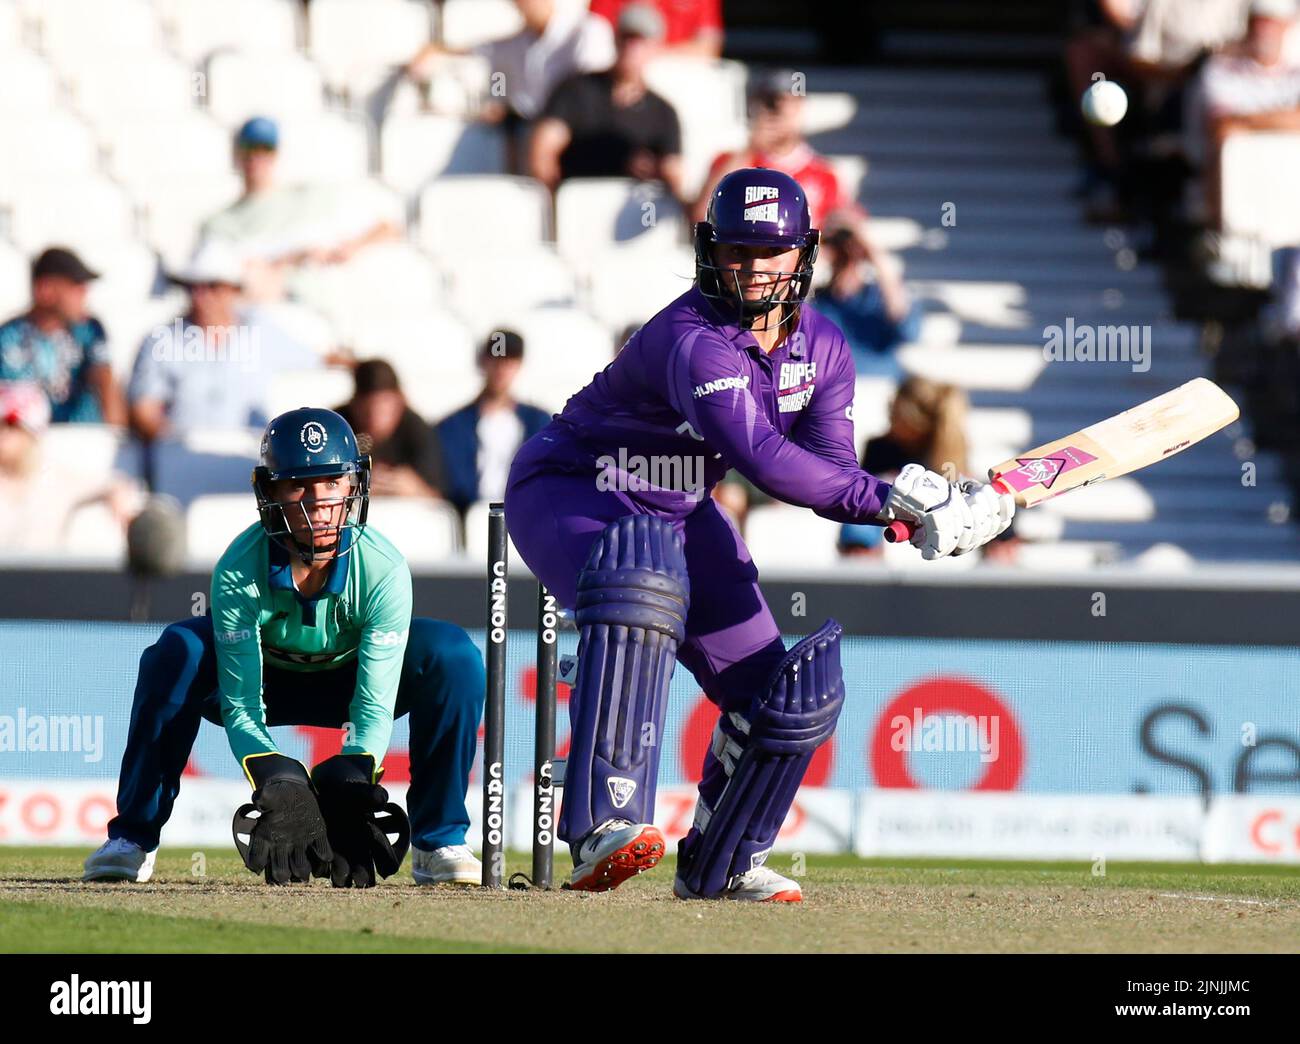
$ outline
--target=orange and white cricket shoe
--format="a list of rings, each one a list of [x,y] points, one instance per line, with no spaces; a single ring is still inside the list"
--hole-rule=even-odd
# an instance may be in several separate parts
[[[575,865],[566,888],[573,890],[600,892],[611,890],[630,878],[654,868],[665,854],[665,841],[659,829],[650,824],[635,824],[619,819],[610,819],[596,826],[579,845],[575,854]]]
[[[764,902],[802,902],[802,892],[799,884],[763,864],[745,873],[734,876],[725,891],[714,898],[741,901]],[[680,876],[674,880],[674,895],[681,899],[699,899],[706,898],[691,891]]]

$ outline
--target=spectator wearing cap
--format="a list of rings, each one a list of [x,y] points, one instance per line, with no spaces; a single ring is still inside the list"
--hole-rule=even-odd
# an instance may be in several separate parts
[[[120,474],[90,471],[74,462],[60,462],[59,467],[47,466],[44,442],[52,411],[45,389],[33,382],[0,381],[0,497],[6,508],[0,515],[0,546],[11,552],[34,553],[56,553],[65,547],[68,526],[77,510],[102,503],[123,534],[132,516],[139,510],[143,499],[138,486]]]
[[[271,378],[280,371],[318,368],[322,361],[317,353],[293,340],[255,309],[240,307],[244,276],[238,252],[220,240],[205,241],[181,270],[170,274],[170,281],[187,289],[190,301],[185,313],[146,336],[137,354],[127,392],[131,429],[144,442],[181,436],[196,429],[263,427],[269,419],[267,396]]]
[[[387,360],[372,359],[359,362],[354,371],[354,391],[351,400],[335,408],[349,423],[360,439],[368,437],[372,462],[371,489],[374,494],[384,496],[443,498],[442,490],[444,485],[442,453],[435,430],[408,405],[395,370]]]
[[[125,424],[126,413],[121,391],[112,374],[104,326],[86,310],[88,283],[98,277],[72,250],[52,246],[35,259],[31,267],[31,307],[26,313],[0,325],[0,380],[36,382],[48,398],[53,422],[73,422]]]
[[[615,65],[607,72],[573,76],[557,87],[537,123],[530,146],[531,175],[553,191],[563,179],[578,177],[623,177],[662,182],[675,197],[681,198],[681,128],[673,106],[646,86],[644,69],[664,35],[664,20],[656,8],[643,2],[626,5],[618,18]]]
[[[1241,133],[1300,130],[1300,64],[1288,54],[1284,43],[1297,15],[1294,0],[1253,0],[1244,37],[1204,63],[1200,81],[1206,123],[1205,202],[1210,226],[1218,228],[1221,221],[1221,153],[1228,138]]]
[[[654,0],[653,5],[664,19],[665,29],[659,53],[715,59],[721,56],[724,34],[721,0]],[[612,26],[617,26],[622,10],[636,0],[591,0],[590,11],[603,18]]]
[[[484,58],[504,89],[504,97],[488,100],[479,114],[484,121],[503,124],[513,154],[520,154],[517,144],[526,126],[537,117],[556,86],[574,74],[607,70],[616,57],[611,25],[575,4],[552,0],[515,0],[524,25],[516,34],[483,43],[469,51],[459,51],[431,43],[422,48],[406,66],[406,74],[417,82],[428,83],[443,56],[473,54]],[[510,169],[519,169],[519,163],[511,162]]]
[[[503,500],[510,465],[520,445],[550,422],[551,416],[539,408],[518,402],[512,392],[524,357],[524,341],[515,331],[503,330],[490,334],[480,349],[478,364],[484,379],[482,389],[472,402],[443,419],[435,428],[442,446],[447,497],[462,513],[478,500]]]
[[[713,161],[703,189],[691,209],[694,221],[704,220],[712,193],[725,174],[744,167],[763,167],[778,170],[796,179],[807,195],[812,223],[827,236],[839,227],[849,230],[864,261],[872,267],[885,314],[891,323],[904,323],[911,310],[911,303],[892,256],[875,241],[867,212],[846,195],[832,165],[809,145],[803,136],[804,97],[802,76],[789,69],[755,75],[747,89],[750,139],[745,149],[719,154]]]
[[[241,197],[204,223],[200,240],[217,239],[236,246],[248,267],[252,297],[269,298],[279,296],[282,281],[301,266],[344,263],[368,245],[399,238],[399,230],[366,204],[332,186],[283,184],[277,176],[280,141],[279,125],[265,116],[253,116],[241,126],[234,140],[235,161],[245,186]]]

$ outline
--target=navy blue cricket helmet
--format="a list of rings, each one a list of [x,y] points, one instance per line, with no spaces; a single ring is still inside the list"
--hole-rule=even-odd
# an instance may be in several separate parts
[[[735,312],[739,324],[746,327],[778,305],[787,306],[780,322],[789,322],[810,291],[820,235],[812,226],[806,194],[794,177],[772,169],[753,167],[735,170],[721,179],[710,197],[705,220],[695,225],[696,282],[702,293],[728,311]],[[747,300],[740,286],[738,271],[718,266],[713,247],[725,243],[801,250],[794,273],[772,281],[763,297]]]
[[[262,524],[268,536],[298,556],[306,564],[329,557],[338,550],[338,540],[328,547],[315,545],[315,529],[307,507],[316,502],[299,501],[284,503],[271,496],[271,483],[277,481],[353,476],[353,489],[337,502],[344,507],[338,529],[340,540],[344,529],[354,529],[352,545],[365,527],[369,505],[371,457],[360,452],[355,434],[346,419],[332,409],[304,407],[276,416],[266,427],[261,441],[259,465],[253,469],[252,480]],[[313,539],[307,544],[295,537],[288,513],[300,512]]]

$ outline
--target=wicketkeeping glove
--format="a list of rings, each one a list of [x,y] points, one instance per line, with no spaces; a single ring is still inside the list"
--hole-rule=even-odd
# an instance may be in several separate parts
[[[317,765],[312,773],[333,854],[331,877],[334,887],[368,888],[376,884],[376,873],[386,878],[398,870],[409,846],[410,826],[406,814],[399,805],[389,802],[388,793],[377,781],[383,770],[376,772],[374,756],[367,754],[339,754]]]
[[[232,826],[235,844],[247,867],[254,872],[264,872],[267,884],[284,884],[309,881],[312,876],[323,877],[329,874],[333,856],[324,821],[305,766],[279,753],[246,758],[245,767],[254,784],[252,802],[241,806],[235,814]]]

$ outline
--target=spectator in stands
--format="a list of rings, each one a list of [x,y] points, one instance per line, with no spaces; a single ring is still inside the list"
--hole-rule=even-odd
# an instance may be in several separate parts
[[[523,21],[523,28],[514,35],[482,44],[469,52],[485,58],[504,90],[503,99],[494,94],[479,114],[484,121],[503,124],[512,156],[510,170],[520,170],[523,152],[518,143],[523,131],[538,115],[557,85],[574,74],[607,70],[614,61],[615,53],[613,36],[608,23],[573,4],[550,0],[515,0]],[[417,82],[428,82],[443,55],[464,54],[430,42],[407,64],[406,74]]]
[[[914,461],[954,482],[967,473],[967,442],[965,430],[969,399],[961,388],[910,375],[900,386],[891,404],[888,431],[864,443],[860,467],[885,481],[891,481],[906,464]],[[839,542],[841,553],[855,553],[859,546],[871,550],[879,545],[879,534],[865,534],[860,526],[843,526]]]
[[[1223,146],[1230,137],[1243,132],[1300,131],[1300,64],[1287,55],[1283,44],[1296,16],[1294,0],[1253,0],[1245,37],[1206,62],[1200,77],[1206,124],[1205,184],[1207,216],[1212,227],[1218,228],[1221,220],[1221,185],[1220,162]]]
[[[723,28],[721,0],[654,0],[654,5],[665,21],[665,34],[660,46],[660,54],[718,59],[721,55],[723,43]],[[622,10],[634,0],[591,0],[590,11],[605,19],[611,26],[617,26]]]
[[[354,393],[349,401],[335,408],[349,423],[360,439],[368,439],[372,461],[371,491],[381,496],[423,497],[441,499],[444,486],[442,452],[434,429],[408,405],[395,370],[386,360],[370,359],[358,363],[354,371]]]
[[[484,342],[479,355],[479,365],[484,377],[483,388],[473,401],[442,420],[435,428],[443,450],[447,497],[462,513],[478,500],[503,500],[510,464],[519,446],[551,421],[550,415],[538,408],[518,402],[511,393],[524,357],[524,340],[513,330],[494,331]]]
[[[278,125],[268,117],[256,116],[243,123],[234,141],[235,161],[245,186],[241,197],[204,223],[201,238],[220,240],[238,246],[248,267],[250,297],[269,300],[281,296],[283,283],[295,268],[310,264],[337,264],[346,262],[367,245],[400,238],[400,232],[391,222],[375,214],[369,205],[332,187],[280,184],[276,175],[280,138]]]
[[[123,532],[142,502],[141,492],[122,475],[89,472],[70,463],[55,467],[44,466],[44,444],[52,411],[44,388],[33,382],[0,382],[0,498],[6,506],[0,521],[0,546],[9,551],[54,553],[64,548],[68,525],[77,509],[102,503]]]
[[[54,422],[125,424],[126,412],[121,390],[112,374],[105,331],[100,321],[87,313],[88,283],[98,277],[70,250],[54,246],[44,251],[31,265],[31,307],[26,313],[0,325],[0,381],[35,381],[47,396]]]
[[[866,278],[862,269],[867,258],[860,241],[851,228],[841,225],[823,236],[822,255],[831,265],[830,283],[817,291],[812,302],[813,307],[833,320],[841,329],[853,353],[857,372],[861,375],[876,375],[897,378],[902,374],[892,351],[901,343],[917,340],[920,330],[920,311],[904,299],[893,303],[895,308],[905,308],[901,314],[894,312],[886,301],[878,282]]]
[[[801,75],[787,69],[753,77],[749,89],[750,138],[746,148],[720,154],[714,159],[702,191],[692,207],[694,221],[703,221],[715,186],[727,173],[742,167],[759,166],[781,171],[794,178],[807,194],[813,226],[826,231],[839,227],[849,230],[857,243],[857,251],[874,268],[878,292],[887,314],[896,322],[902,322],[912,308],[892,257],[875,242],[866,211],[845,194],[833,166],[806,142],[803,132],[804,100]]]
[[[146,443],[198,429],[261,427],[270,419],[267,398],[271,378],[280,370],[315,369],[324,361],[315,352],[293,340],[254,309],[240,308],[244,277],[238,251],[219,240],[207,240],[183,269],[169,278],[189,292],[190,308],[170,324],[156,329],[145,338],[137,354],[128,388],[131,430]]]
[[[563,179],[575,177],[626,177],[663,183],[675,198],[681,199],[681,129],[676,113],[668,102],[647,88],[643,72],[664,32],[664,19],[655,8],[642,2],[625,5],[620,15],[616,40],[617,56],[611,71],[574,76],[557,87],[536,124],[530,147],[530,173],[553,191]]]

